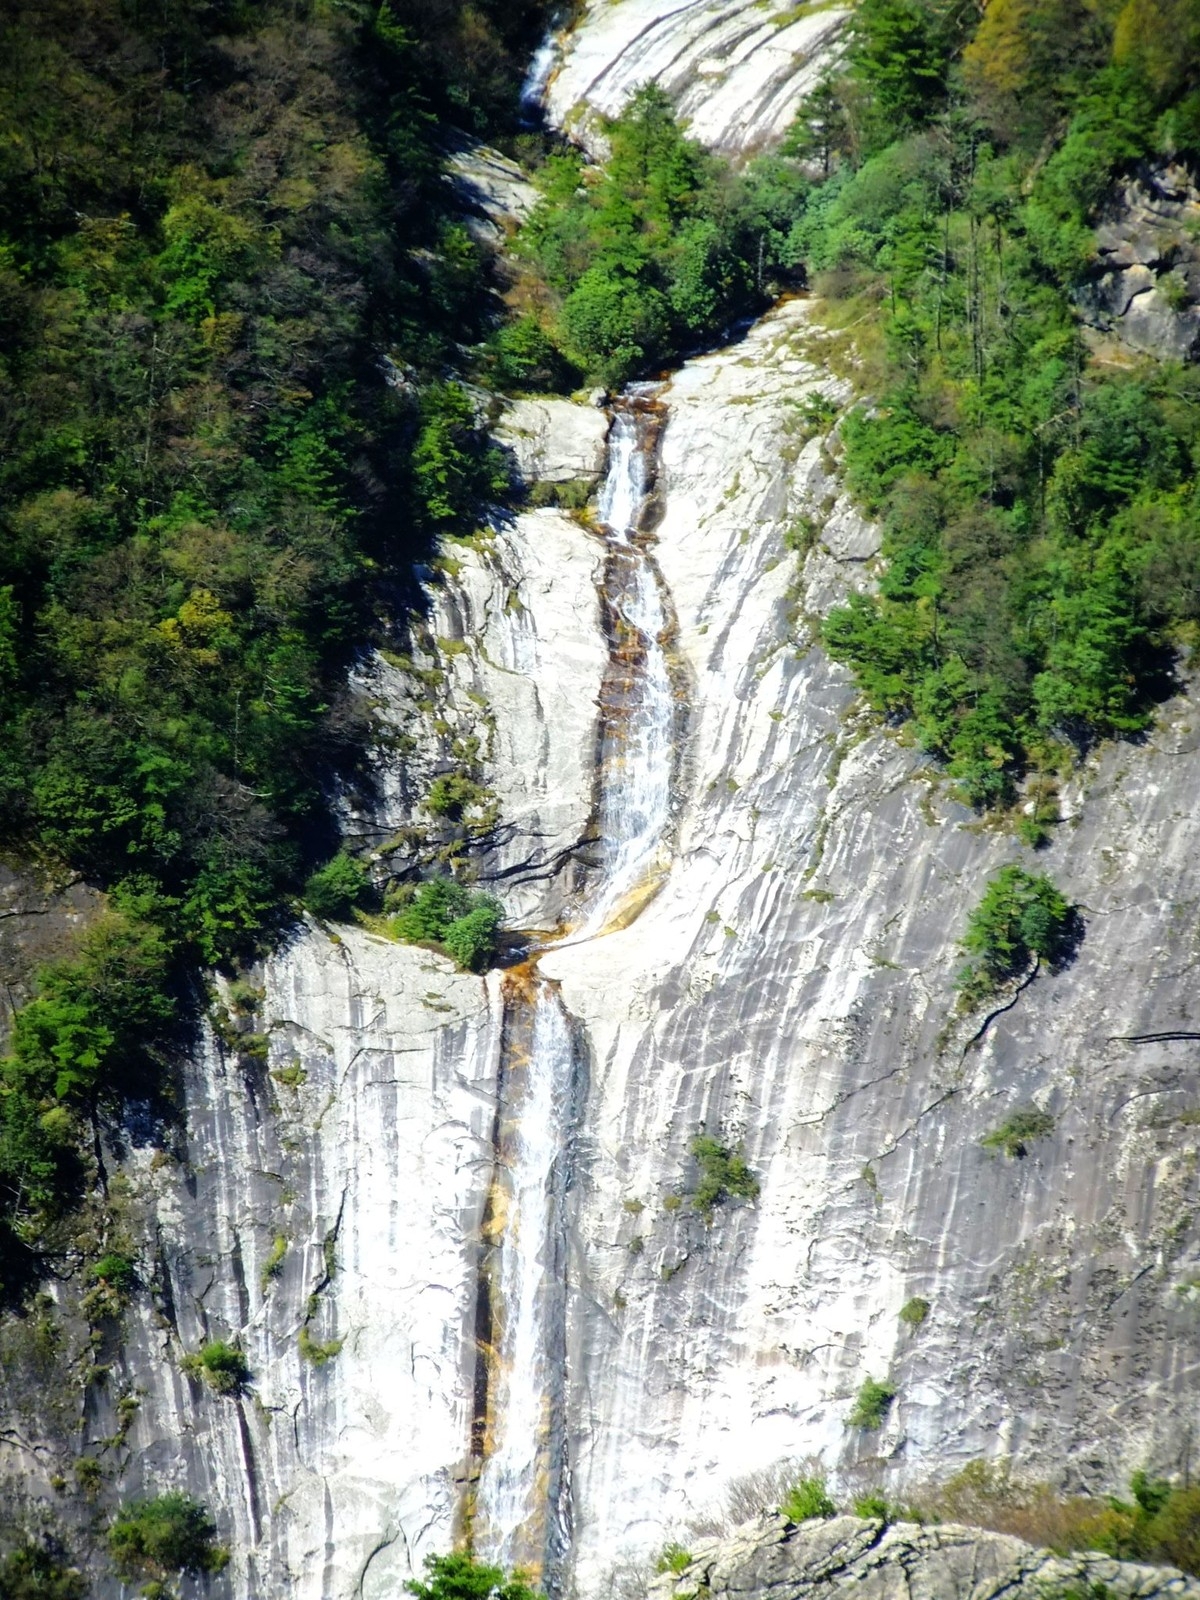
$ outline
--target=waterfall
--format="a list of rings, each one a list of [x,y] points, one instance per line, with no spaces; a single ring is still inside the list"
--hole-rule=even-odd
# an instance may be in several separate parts
[[[565,1548],[567,1509],[560,1407],[565,1390],[566,1216],[576,1072],[575,1030],[555,987],[536,973],[536,954],[528,970],[510,977],[493,1214],[499,1238],[490,1277],[492,1339],[474,1525],[476,1546],[489,1560],[531,1571],[551,1594],[556,1590],[555,1556]],[[666,862],[676,705],[665,645],[669,617],[657,573],[638,535],[647,493],[650,413],[640,390],[615,410],[598,512],[608,548],[603,597],[608,619],[611,658],[602,689],[598,821],[603,866],[600,884],[587,900],[575,941],[600,936],[638,891],[657,882]]]
[[[476,1495],[476,1538],[497,1563],[540,1571],[559,1530],[547,1526],[546,1507],[552,1520],[559,1463],[555,1459],[555,1401],[561,1397],[562,1340],[565,1332],[563,1210],[567,1179],[569,1111],[573,1100],[574,1044],[569,1017],[552,985],[534,975],[532,996],[511,1003],[503,1094],[508,1102],[509,1123],[501,1129],[500,1150],[504,1189],[501,1203],[505,1225],[493,1302],[503,1333],[489,1398],[487,1452]],[[532,1021],[525,1020],[526,1040],[519,1039],[522,1006],[532,1010]]]
[[[522,119],[527,125],[541,122],[544,112],[544,96],[551,74],[559,57],[559,48],[552,30],[546,37],[533,56],[520,90],[519,103]]]

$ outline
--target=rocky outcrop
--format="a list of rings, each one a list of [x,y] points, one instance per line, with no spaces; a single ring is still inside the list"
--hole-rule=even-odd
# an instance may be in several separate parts
[[[770,1515],[747,1525],[725,1541],[695,1544],[690,1561],[679,1573],[666,1573],[648,1587],[647,1600],[785,1600],[822,1600],[852,1588],[857,1600],[995,1600],[1045,1600],[1072,1595],[1103,1594],[1114,1600],[1200,1599],[1200,1582],[1172,1569],[1125,1563],[1090,1553],[1061,1558],[1012,1538],[956,1525],[885,1524],[846,1516],[794,1525]]]
[[[606,656],[596,588],[603,548],[576,520],[560,510],[545,507],[501,522],[472,544],[457,545],[438,583],[428,586],[429,614],[414,641],[412,659],[397,664],[377,654],[359,673],[358,686],[372,703],[379,726],[372,793],[347,807],[347,831],[358,841],[392,853],[398,869],[406,864],[406,831],[414,828],[419,845],[436,820],[426,803],[438,775],[467,770],[482,783],[494,817],[477,841],[475,865],[482,880],[502,893],[511,921],[521,926],[553,927],[586,868],[580,857],[592,819],[596,703]],[[595,450],[594,408],[577,408],[583,415],[574,448]],[[585,464],[581,453],[569,465]]]
[[[513,453],[520,479],[526,484],[579,482],[589,488],[594,486],[603,469],[609,418],[601,406],[584,406],[556,397],[523,397],[506,405],[494,429],[496,439]]]
[[[1132,349],[1164,359],[1191,360],[1200,355],[1200,192],[1192,175],[1181,165],[1171,164],[1147,170],[1126,184],[1107,210],[1096,231],[1097,268],[1079,299],[1085,320],[1102,331],[1113,334]]]
[[[213,1506],[234,1555],[217,1591],[264,1600],[393,1596],[427,1551],[445,1549],[452,1539],[472,1412],[476,1250],[490,1178],[499,1030],[496,983],[458,973],[446,958],[346,929],[333,936],[312,928],[266,965],[255,1031],[239,1045],[210,1036],[188,1075],[186,1143],[174,1162],[147,1148],[130,1152],[123,1169],[124,1205],[150,1213],[154,1246],[137,1264],[144,1285],[127,1317],[124,1343],[88,1408],[83,1452],[109,1462],[101,1441],[116,1432],[112,1401],[124,1390],[141,1398],[122,1450],[126,1494],[186,1486]],[[182,1369],[183,1356],[218,1338],[240,1343],[251,1375],[244,1395],[221,1395]]]
[[[449,143],[446,180],[454,193],[469,230],[479,243],[493,249],[498,248],[528,215],[537,199],[537,191],[518,165],[493,148],[458,134]]]
[[[601,148],[594,118],[615,114],[638,86],[655,81],[671,96],[690,133],[709,147],[742,159],[782,137],[799,103],[829,66],[847,10],[844,6],[745,5],[744,0],[694,0],[668,9],[660,0],[590,0],[561,44],[562,58],[545,91],[546,114],[553,124],[565,127],[595,150]]]

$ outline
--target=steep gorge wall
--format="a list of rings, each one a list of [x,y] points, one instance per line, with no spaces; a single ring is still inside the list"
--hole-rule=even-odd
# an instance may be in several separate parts
[[[1069,970],[1039,977],[971,1050],[953,1011],[958,936],[990,870],[1024,852],[949,800],[926,760],[858,715],[849,678],[809,642],[807,620],[868,579],[875,538],[839,497],[823,441],[805,438],[797,402],[812,385],[836,390],[819,363],[819,308],[793,300],[725,351],[687,364],[666,389],[654,555],[674,605],[689,702],[666,884],[629,929],[542,958],[585,1039],[586,1087],[569,1206],[567,1416],[575,1579],[581,1596],[602,1595],[615,1557],[652,1551],[748,1468],[813,1451],[842,1472],[899,1480],[990,1453],[1073,1484],[1114,1488],[1136,1464],[1169,1471],[1187,1462],[1197,1415],[1197,1120],[1193,1051],[1194,1031],[1200,721],[1188,694],[1168,704],[1146,745],[1102,748],[1078,774],[1043,865],[1082,910],[1087,935]],[[128,1490],[187,1483],[211,1502],[236,1551],[224,1588],[233,1596],[382,1597],[450,1539],[465,1498],[474,1400],[477,1267],[492,1164],[500,1026],[498,986],[362,931],[311,929],[268,964],[257,1018],[269,1056],[234,1058],[212,1041],[189,1073],[187,1138],[178,1167],[134,1151],[125,1167],[134,1202],[155,1214],[154,1305],[143,1303],[115,1366],[144,1396],[128,1436]],[[502,527],[432,595],[440,722],[485,734],[484,769],[504,817],[486,866],[518,921],[549,928],[585,879],[594,802],[595,704],[604,664],[596,541],[562,512],[541,510]],[[550,95],[553,113],[636,71],[668,71],[646,54],[659,14],[625,1],[587,11]],[[410,749],[404,782],[381,755],[382,806],[350,821],[380,838],[412,817],[436,759],[410,678],[381,660],[364,681]],[[694,1181],[689,1146],[700,1126],[742,1144],[762,1187],[757,1203],[718,1208],[712,1226],[674,1199]],[[209,1336],[242,1338],[255,1383],[246,1399],[220,1398],[181,1374],[179,1358]],[[738,149],[724,70],[700,73],[702,30],[676,91],[710,142]],[[986,1153],[978,1142],[1016,1107],[1051,1112],[1056,1129],[1018,1161]],[[842,1421],[864,1375],[891,1376],[899,1395],[881,1435],[850,1433]],[[803,514],[821,528],[800,576],[783,540]],[[301,1355],[300,1330],[343,1347],[319,1366]],[[910,1332],[896,1314],[914,1293],[931,1302],[927,1323]],[[114,1431],[101,1390],[84,1447]]]

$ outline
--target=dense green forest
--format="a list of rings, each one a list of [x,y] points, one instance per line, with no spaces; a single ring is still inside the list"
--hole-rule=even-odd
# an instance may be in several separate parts
[[[1191,0],[1135,0],[1111,9],[1064,0],[994,0],[985,13],[896,0],[864,0],[843,70],[810,101],[792,144],[831,172],[809,198],[794,235],[818,287],[848,302],[847,320],[877,306],[859,339],[877,403],[851,413],[842,430],[848,486],[883,523],[885,567],[878,597],[860,598],[825,621],[827,647],[852,666],[877,709],[912,721],[921,744],[945,761],[967,798],[980,806],[1010,803],[1022,775],[1033,772],[1036,813],[1022,823],[1035,844],[1054,815],[1050,782],[1077,749],[1099,736],[1135,734],[1148,725],[1153,700],[1170,685],[1173,648],[1191,642],[1200,607],[1200,374],[1153,361],[1090,361],[1071,300],[1094,255],[1092,221],[1116,178],[1145,161],[1195,158],[1200,148],[1200,7]]]
[[[497,480],[497,461],[454,374],[493,316],[479,257],[449,207],[440,143],[446,124],[495,133],[513,125],[522,64],[541,22],[536,3],[325,3],[321,0],[27,0],[4,8],[0,40],[0,834],[13,859],[80,874],[109,893],[109,911],[21,1013],[0,1076],[0,1252],[5,1282],[16,1286],[88,1179],[89,1124],[102,1106],[160,1090],[188,971],[250,953],[335,841],[327,805],[335,776],[356,760],[364,733],[343,684],[352,652],[405,603],[412,564],[442,529],[470,529]],[[387,350],[405,378],[389,386],[379,363]]]

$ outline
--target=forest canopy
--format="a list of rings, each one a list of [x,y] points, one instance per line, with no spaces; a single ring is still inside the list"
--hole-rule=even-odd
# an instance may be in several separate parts
[[[160,1091],[188,971],[251,954],[286,914],[288,900],[337,843],[328,799],[361,750],[363,729],[344,682],[353,653],[406,604],[413,566],[441,530],[471,531],[498,483],[497,462],[459,380],[465,342],[481,340],[492,316],[485,274],[442,177],[445,123],[481,133],[513,127],[523,61],[542,22],[535,3],[363,0],[13,0],[0,18],[0,845],[16,858],[84,876],[108,894],[110,910],[73,957],[42,975],[39,995],[21,1014],[0,1074],[0,1248],[8,1281],[86,1185],[88,1124],[102,1109]]]
[[[1173,651],[1192,642],[1200,608],[1200,382],[1195,369],[1111,352],[1094,360],[1080,330],[1077,299],[1095,258],[1094,221],[1118,180],[1173,160],[1194,167],[1200,148],[1200,11],[1195,0],[1131,0],[1123,7],[1088,6],[1077,0],[994,0],[983,13],[914,0],[862,0],[843,67],[804,106],[790,145],[828,174],[809,195],[793,236],[819,291],[859,309],[877,305],[876,336],[860,338],[875,403],[850,413],[841,431],[847,485],[883,526],[885,563],[877,596],[859,596],[826,620],[826,645],[853,668],[870,701],[883,713],[911,721],[921,743],[945,762],[967,798],[980,806],[1011,803],[1024,774],[1041,773],[1025,834],[1035,844],[1054,815],[1047,782],[1076,749],[1101,736],[1135,734],[1148,725],[1154,701],[1170,686]]]

